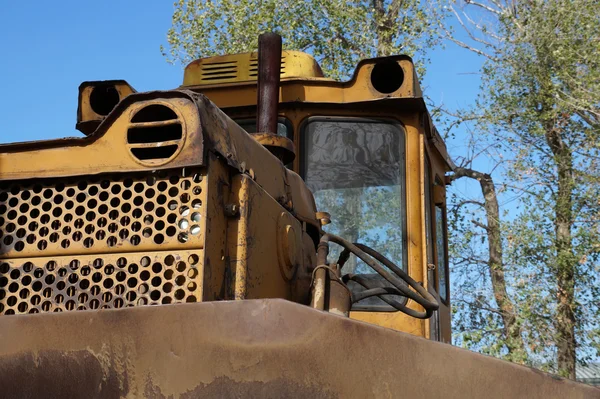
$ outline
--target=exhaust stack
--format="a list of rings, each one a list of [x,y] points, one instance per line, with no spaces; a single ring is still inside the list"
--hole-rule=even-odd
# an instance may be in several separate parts
[[[278,111],[280,74],[282,45],[282,39],[278,34],[270,32],[259,35],[258,60],[258,88],[257,111],[257,132],[277,134],[277,119]]]
[[[257,113],[257,133],[253,134],[254,138],[285,164],[291,163],[295,157],[295,150],[293,142],[286,137],[277,135],[278,117],[279,89],[281,66],[282,44],[281,36],[275,33],[270,32],[259,35],[258,62]]]

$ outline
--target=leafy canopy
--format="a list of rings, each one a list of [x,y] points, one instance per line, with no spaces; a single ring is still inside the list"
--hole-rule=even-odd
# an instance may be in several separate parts
[[[171,63],[180,62],[186,64],[192,60],[204,57],[252,51],[256,50],[259,33],[274,31],[282,36],[284,48],[308,52],[315,57],[327,75],[334,78],[348,77],[359,60],[382,55],[403,54],[423,56],[422,50],[426,50],[438,43],[438,29],[436,16],[440,11],[426,1],[416,0],[375,0],[369,1],[347,0],[322,0],[300,1],[270,0],[259,1],[241,0],[180,0],[175,2],[172,26],[167,35],[168,45],[160,48]]]

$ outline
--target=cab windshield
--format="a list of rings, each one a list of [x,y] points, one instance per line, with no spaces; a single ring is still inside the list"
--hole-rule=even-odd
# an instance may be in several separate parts
[[[405,170],[404,129],[399,123],[374,119],[342,118],[311,118],[304,126],[302,137],[303,145],[303,175],[308,186],[314,194],[318,210],[329,212],[332,217],[332,223],[324,227],[325,231],[339,235],[351,242],[361,242],[380,252],[400,267],[406,269],[406,250]],[[353,255],[344,266],[343,273],[361,274],[377,283],[388,285],[377,273]],[[354,308],[388,306],[385,302],[375,296],[355,304]],[[338,246],[332,246],[330,256],[334,261],[339,253]],[[351,281],[350,286],[352,290],[361,291],[362,287]]]

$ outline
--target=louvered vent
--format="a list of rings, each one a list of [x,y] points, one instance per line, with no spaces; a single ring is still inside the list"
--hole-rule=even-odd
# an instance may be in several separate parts
[[[209,81],[213,81],[235,79],[237,78],[238,72],[237,61],[231,61],[227,62],[221,62],[207,63],[202,65],[201,74],[202,80]]]
[[[132,118],[127,134],[127,143],[132,156],[142,163],[149,166],[153,166],[165,164],[172,160],[180,151],[184,141],[184,130],[180,118],[176,112],[167,106],[160,104],[154,104],[145,107],[138,111]]]
[[[257,78],[258,74],[258,59],[254,57],[252,57],[251,59],[250,57],[249,72],[249,76],[253,78]],[[285,66],[285,55],[283,55],[281,59],[280,76],[284,77],[286,73]]]

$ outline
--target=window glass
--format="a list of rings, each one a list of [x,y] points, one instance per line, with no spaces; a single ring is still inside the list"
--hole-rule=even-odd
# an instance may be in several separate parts
[[[424,165],[424,186],[425,210],[426,249],[427,264],[435,264],[434,256],[433,233],[432,208],[433,204],[432,192],[431,173],[430,171],[431,167],[428,157],[426,155]],[[439,341],[439,312],[435,311],[430,320],[430,339],[437,341]],[[428,266],[428,288],[430,292],[435,292],[436,289],[435,270]]]
[[[446,239],[446,231],[445,226],[444,211],[441,206],[436,205],[436,237],[438,266],[439,284],[439,293],[441,298],[445,301],[447,301],[447,267],[445,247]]]
[[[306,124],[303,135],[304,149],[304,175],[306,183],[314,195],[318,210],[330,212],[333,221],[323,229],[340,236],[351,242],[361,242],[378,251],[400,267],[405,268],[406,253],[404,188],[405,182],[404,129],[398,124],[376,120],[330,118],[326,119],[314,119]],[[343,273],[360,274],[377,285],[389,285],[378,274],[354,255],[344,264]],[[375,296],[361,301],[360,305],[389,306]],[[340,251],[338,245],[331,245],[330,259],[336,261]],[[362,287],[351,282],[351,289],[361,291]]]
[[[427,157],[425,157],[424,185],[425,207],[426,244],[427,250],[427,264],[435,264],[434,257],[433,235],[432,214],[432,208],[433,204],[432,197],[430,163]],[[433,282],[432,287],[435,289],[433,273],[430,273],[429,281]]]

